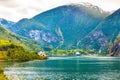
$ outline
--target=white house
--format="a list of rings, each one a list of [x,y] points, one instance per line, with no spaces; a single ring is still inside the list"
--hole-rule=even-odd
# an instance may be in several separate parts
[[[39,53],[38,51],[38,55],[43,56],[47,56],[45,52],[44,51],[40,51]]]

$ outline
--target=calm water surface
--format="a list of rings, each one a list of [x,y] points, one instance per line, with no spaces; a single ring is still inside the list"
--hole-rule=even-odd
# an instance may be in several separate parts
[[[21,77],[25,79],[23,80],[37,80],[38,78],[42,78],[46,80],[120,80],[120,58],[106,57],[51,57],[47,60],[41,61],[40,60],[32,61],[21,63],[15,63],[10,65],[6,65],[5,68],[5,72],[4,72],[8,77],[13,76],[15,80],[16,80]]]

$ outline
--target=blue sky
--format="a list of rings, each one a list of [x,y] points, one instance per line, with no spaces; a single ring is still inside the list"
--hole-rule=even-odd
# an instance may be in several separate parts
[[[30,18],[37,14],[38,14],[45,11],[53,8],[59,6],[67,4],[75,3],[79,4],[77,3],[84,2],[88,2],[94,5],[98,6],[104,10],[109,11],[118,10],[116,9],[120,8],[120,0],[0,0],[0,18],[4,18],[10,20],[15,21],[15,22],[23,18]]]

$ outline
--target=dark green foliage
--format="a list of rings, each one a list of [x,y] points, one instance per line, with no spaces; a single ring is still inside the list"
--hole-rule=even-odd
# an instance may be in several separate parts
[[[38,54],[34,52],[30,52],[29,50],[29,52],[25,50],[24,49],[20,44],[14,44],[11,42],[7,40],[0,40],[0,52],[1,50],[0,56],[1,58],[7,60],[20,61],[26,61],[30,60],[39,59],[39,58]]]
[[[8,80],[8,79],[4,73],[3,68],[3,66],[2,68],[0,64],[0,80]]]
[[[0,51],[6,51],[10,48],[13,48],[18,47],[16,45],[12,44],[8,45],[6,45],[0,46]]]
[[[3,69],[0,65],[0,74],[3,73]]]
[[[23,45],[18,44],[14,44],[11,42],[7,40],[0,40],[0,59],[4,60],[8,60],[12,61],[10,60],[15,61],[26,61],[38,59],[47,59],[47,56],[43,57],[44,56],[40,56],[35,52],[26,51],[22,46]]]
[[[8,50],[7,54],[10,59],[20,61],[25,61],[37,59],[40,57],[35,53],[33,52],[26,52],[23,48],[19,46],[18,48],[10,49]]]

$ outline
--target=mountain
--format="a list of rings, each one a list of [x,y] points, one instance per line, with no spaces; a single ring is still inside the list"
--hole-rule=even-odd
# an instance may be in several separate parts
[[[15,44],[19,44],[24,47],[25,50],[28,51],[38,51],[42,49],[33,41],[29,39],[23,37],[15,34],[6,29],[4,26],[0,25],[0,40],[8,40],[14,43]]]
[[[87,49],[92,49],[101,50],[99,49],[103,50],[107,50],[110,44],[113,43],[114,43],[115,39],[116,39],[120,32],[120,9],[119,9],[112,14],[107,17],[101,22],[100,22],[96,28],[88,35],[81,41],[79,45],[81,46],[79,47],[83,47]]]
[[[98,7],[90,4],[88,3],[83,3],[81,4],[72,4],[58,7],[47,11],[37,15],[30,19],[26,19],[26,18],[21,20],[12,26],[13,27],[7,28],[14,32],[25,37],[32,39],[36,41],[42,46],[51,46],[51,47],[67,49],[72,48],[76,48],[79,42],[95,28],[102,20],[110,14],[104,11]]]
[[[13,26],[13,25],[16,23],[11,21],[1,18],[0,18],[0,24],[8,28]]]

